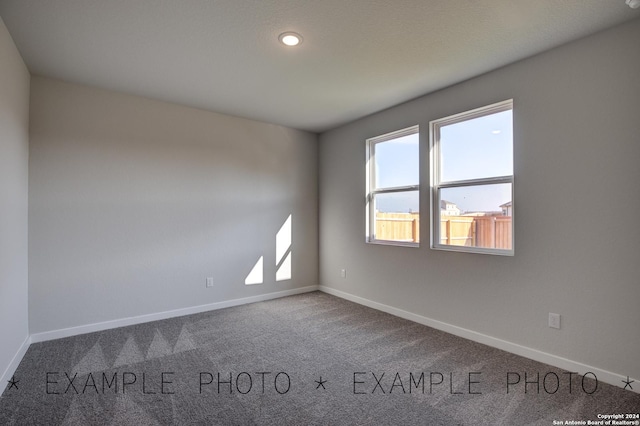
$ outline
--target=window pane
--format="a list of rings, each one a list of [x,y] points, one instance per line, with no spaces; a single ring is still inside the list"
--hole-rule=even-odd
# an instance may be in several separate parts
[[[440,127],[441,182],[513,175],[512,110],[509,110]]]
[[[375,208],[375,233],[374,238],[380,240],[406,242],[419,242],[419,191],[410,191],[408,192],[378,194],[374,196]]]
[[[511,201],[512,189],[510,184],[483,185],[441,189],[439,194],[440,210],[440,244],[474,247],[490,248],[512,250],[512,205]]]
[[[419,181],[419,141],[418,133],[410,135],[375,144],[375,164],[376,188],[385,188],[412,185],[417,185]]]

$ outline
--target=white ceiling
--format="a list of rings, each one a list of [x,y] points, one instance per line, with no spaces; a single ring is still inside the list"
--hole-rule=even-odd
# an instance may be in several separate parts
[[[32,73],[312,131],[319,132],[469,78],[580,37],[640,16],[640,9],[632,10],[621,0],[0,0],[0,14]],[[289,30],[301,33],[305,41],[297,49],[286,48],[277,42],[279,33]]]

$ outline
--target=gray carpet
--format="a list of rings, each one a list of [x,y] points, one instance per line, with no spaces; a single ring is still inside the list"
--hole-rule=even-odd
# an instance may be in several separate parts
[[[8,385],[0,399],[0,425],[212,425],[216,424],[253,425],[409,424],[432,425],[552,425],[554,420],[597,420],[597,414],[640,413],[640,395],[624,390],[580,376],[457,337],[328,295],[317,292],[281,299],[34,344],[29,349],[15,374],[16,386]]]

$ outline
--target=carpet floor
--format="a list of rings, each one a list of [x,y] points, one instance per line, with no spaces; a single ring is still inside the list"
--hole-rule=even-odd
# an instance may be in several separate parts
[[[44,342],[32,344],[0,399],[0,425],[279,425],[408,424],[432,425],[550,425],[573,421],[599,420],[597,415],[640,413],[640,394],[595,381],[597,377],[588,375],[584,377],[458,337],[319,292],[285,298]]]

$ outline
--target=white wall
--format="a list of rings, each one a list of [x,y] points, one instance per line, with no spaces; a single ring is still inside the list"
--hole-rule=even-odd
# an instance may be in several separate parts
[[[625,376],[640,378],[640,220],[640,47],[640,20],[600,33],[357,121],[320,135],[320,277],[323,286],[452,325]],[[515,190],[515,257],[506,257],[429,250],[428,198],[429,192],[428,121],[510,98],[514,98]],[[419,249],[365,244],[365,139],[416,124],[421,128],[421,179],[422,243]],[[562,330],[547,327],[548,312],[562,314]],[[340,268],[347,268],[347,279],[340,278]]]
[[[30,75],[3,22],[0,18],[0,390],[4,392],[6,375],[11,373],[17,365],[11,364],[28,336],[28,226],[27,222],[28,202],[28,163],[29,145],[28,132]],[[19,361],[19,355],[15,361]]]
[[[36,333],[300,288],[318,284],[317,187],[317,136],[283,127],[62,82],[36,76],[32,79],[29,207],[30,331]],[[293,222],[292,280],[276,282],[276,234],[290,214]],[[245,279],[260,256],[264,256],[264,284],[246,287]],[[205,277],[214,276],[214,288],[205,288]]]

